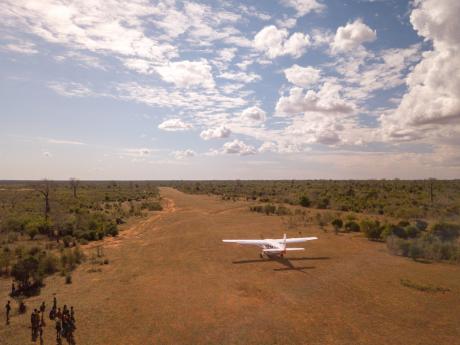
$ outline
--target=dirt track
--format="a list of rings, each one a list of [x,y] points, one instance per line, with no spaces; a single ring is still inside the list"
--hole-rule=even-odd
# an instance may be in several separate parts
[[[293,254],[289,262],[259,260],[257,249],[222,244],[221,238],[254,237],[279,237],[285,231],[279,217],[249,213],[246,203],[222,201],[212,197],[187,195],[164,187],[160,193],[169,201],[165,211],[122,233],[119,238],[104,242],[104,251],[111,264],[100,266],[102,272],[88,273],[91,265],[85,262],[73,275],[73,284],[65,286],[63,277],[56,276],[48,279],[41,295],[29,300],[28,305],[37,305],[43,300],[50,304],[54,292],[60,302],[75,305],[77,321],[76,342],[87,345],[108,344],[370,344],[460,344],[460,267],[446,264],[424,264],[389,255],[382,244],[369,242],[357,236],[325,234],[314,228],[302,230],[302,235],[316,235],[321,239],[306,244],[307,251]],[[0,328],[0,344],[21,345],[31,343],[27,316],[13,315],[11,326],[5,327],[2,318]],[[401,286],[400,278],[450,289],[447,293],[427,293]],[[3,307],[10,281],[0,280],[0,295]],[[45,330],[45,344],[55,344],[53,331],[49,324]],[[299,235],[297,231],[287,231],[289,237]]]

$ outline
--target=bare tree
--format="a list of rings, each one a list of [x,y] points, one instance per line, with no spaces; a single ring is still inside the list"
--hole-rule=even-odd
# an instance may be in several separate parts
[[[35,187],[35,190],[39,192],[44,198],[44,204],[45,202],[44,208],[44,212],[45,220],[47,223],[50,210],[50,199],[49,201],[50,193],[51,181],[45,179],[41,184]]]
[[[74,198],[77,198],[77,191],[80,181],[77,179],[72,177],[71,179],[70,177],[70,185],[73,191],[73,194]]]

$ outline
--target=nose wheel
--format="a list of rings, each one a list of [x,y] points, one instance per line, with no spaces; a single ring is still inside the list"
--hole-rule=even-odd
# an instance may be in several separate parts
[[[264,257],[262,253],[259,254],[259,255],[262,260]]]

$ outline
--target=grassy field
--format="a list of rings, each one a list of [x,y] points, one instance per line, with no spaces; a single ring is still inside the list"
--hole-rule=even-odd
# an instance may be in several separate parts
[[[310,224],[287,228],[282,217],[265,215],[248,210],[255,202],[245,200],[231,201],[215,196],[185,194],[170,188],[160,188],[164,210],[143,218],[134,219],[118,237],[111,237],[82,246],[89,258],[102,243],[104,256],[109,261],[109,265],[97,265],[89,259],[74,271],[72,284],[65,284],[64,280],[55,275],[46,279],[41,295],[27,299],[27,306],[38,306],[44,299],[49,305],[55,293],[59,302],[75,306],[77,323],[76,340],[77,344],[292,344],[460,344],[460,266],[443,263],[423,263],[390,254],[383,243],[368,241],[359,233],[341,233],[325,232],[315,225]],[[319,240],[308,243],[305,251],[290,255],[288,260],[260,260],[257,249],[223,244],[221,238],[268,238],[281,236],[286,231],[288,236],[315,235]],[[11,325],[0,327],[1,344],[28,344],[30,340],[28,315],[18,317],[15,304]],[[0,301],[6,301],[11,281],[0,278]],[[46,326],[44,344],[54,343],[54,332]]]

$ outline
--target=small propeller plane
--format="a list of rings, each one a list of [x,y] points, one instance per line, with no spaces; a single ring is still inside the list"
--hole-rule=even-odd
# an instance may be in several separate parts
[[[296,243],[300,243],[318,239],[317,237],[287,238],[285,233],[283,239],[270,239],[250,240],[252,239],[244,240],[228,240],[224,239],[223,242],[228,243],[234,243],[242,245],[254,245],[262,248],[262,252],[260,253],[260,257],[263,258],[265,254],[268,258],[277,257],[283,258],[287,251],[298,251],[305,250],[305,248],[287,248],[287,244]]]

